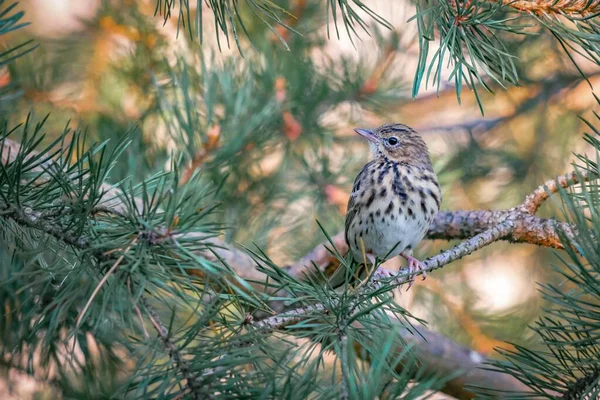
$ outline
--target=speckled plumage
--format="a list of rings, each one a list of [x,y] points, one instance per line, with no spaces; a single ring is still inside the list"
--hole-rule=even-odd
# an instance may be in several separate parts
[[[357,176],[348,204],[345,226],[346,239],[355,260],[359,262],[363,262],[363,252],[360,241],[362,237],[366,255],[374,256],[380,260],[388,259],[400,255],[408,260],[411,271],[418,270],[421,266],[420,262],[412,257],[413,250],[423,238],[440,207],[441,199],[441,191],[431,164],[428,150],[425,143],[417,133],[406,125],[398,124],[387,124],[373,130],[357,129],[357,132],[369,140],[373,160],[366,164]]]

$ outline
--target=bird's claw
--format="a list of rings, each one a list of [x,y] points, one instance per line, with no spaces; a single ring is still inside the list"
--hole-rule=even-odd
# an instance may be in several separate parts
[[[382,267],[379,267],[375,272],[372,277],[376,280],[383,280],[392,278],[396,276],[396,273]],[[394,293],[392,290],[392,296],[394,299]]]
[[[423,265],[419,260],[411,256],[407,256],[405,257],[408,262],[409,279],[408,280],[409,286],[408,284],[407,292],[411,288],[414,283],[415,279],[415,274],[422,271],[423,276],[423,280],[426,280],[427,274]]]
[[[395,276],[395,273],[389,270],[382,267],[379,267],[375,272],[373,276],[375,280],[386,279],[391,278]]]

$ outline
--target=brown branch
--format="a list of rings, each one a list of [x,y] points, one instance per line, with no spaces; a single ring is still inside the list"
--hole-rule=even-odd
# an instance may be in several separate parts
[[[560,230],[570,233],[574,228],[569,224],[551,219],[540,218],[518,208],[504,210],[464,210],[439,212],[432,223],[426,236],[429,239],[458,240],[467,239],[490,229],[505,221],[510,221],[512,227],[506,234],[498,239],[516,243],[528,243],[540,246],[560,249],[564,248],[558,234]],[[288,272],[294,276],[300,276],[313,263],[323,272],[329,271],[331,265],[335,263],[336,259],[327,249],[330,243],[324,243],[317,246],[302,259],[288,267]],[[333,242],[340,253],[344,254],[349,250],[344,238],[344,233],[340,232],[332,237]]]
[[[546,14],[553,14],[577,16],[579,17],[593,14],[600,11],[600,1],[596,0],[592,1],[582,0],[519,0],[515,1],[511,0],[501,0],[501,3],[506,6],[522,12],[530,12],[537,15]]]
[[[442,282],[434,277],[428,277],[427,282],[426,289],[430,291],[440,298],[444,306],[448,308],[454,317],[458,320],[459,324],[468,335],[470,339],[470,344],[474,350],[484,355],[488,355],[494,352],[496,348],[502,348],[506,350],[514,351],[516,347],[508,343],[498,340],[485,333],[482,329],[480,325],[466,309],[466,304],[459,304],[453,297]]]
[[[289,110],[283,109],[282,114],[282,131],[290,141],[294,141],[299,137],[303,130],[303,127]],[[286,87],[287,83],[285,78],[281,76],[276,78],[274,87],[275,91],[275,98],[277,102],[281,104],[283,108],[288,108],[286,98],[287,100],[287,94]]]
[[[490,230],[506,222],[511,223],[511,228],[498,239],[516,243],[527,243],[550,248],[565,249],[559,237],[561,231],[571,235],[575,228],[570,224],[552,219],[541,218],[534,215],[544,201],[548,199],[551,194],[558,192],[559,187],[565,188],[580,183],[576,173],[572,172],[548,181],[526,196],[522,204],[513,208],[502,210],[470,210],[442,211],[437,214],[432,223],[426,236],[427,239],[459,240],[467,239]],[[308,254],[297,262],[288,267],[288,272],[294,276],[300,276],[310,265],[315,264],[323,271],[327,271],[329,266],[334,262],[335,258],[327,249],[330,243],[324,243],[317,246]],[[340,232],[332,237],[333,242],[340,253],[344,254],[349,250],[344,238],[344,233]],[[582,173],[584,180],[588,180],[592,177]]]
[[[450,263],[466,256],[479,249],[496,241],[501,237],[507,234],[512,228],[511,222],[505,222],[473,237],[450,249],[423,261],[424,268],[417,274],[419,275],[436,270]],[[296,323],[312,313],[319,312],[326,312],[326,307],[317,303],[316,305],[303,307],[258,321],[254,325],[264,330],[279,330]],[[400,269],[392,279],[380,279],[377,277],[362,287],[360,291],[365,292],[372,291],[383,285],[400,286],[408,282],[410,278],[407,269]],[[332,301],[333,307],[337,304]]]
[[[184,184],[189,181],[194,172],[204,163],[211,153],[219,146],[220,132],[220,125],[217,124],[210,127],[206,133],[206,141],[202,143],[199,149],[194,156],[189,166],[184,171],[179,184]]]
[[[464,388],[469,385],[484,387],[493,391],[530,391],[528,387],[512,376],[504,373],[484,369],[488,358],[478,352],[463,346],[440,334],[421,327],[415,327],[416,333],[409,332],[405,329],[399,332],[400,337],[410,346],[416,357],[420,361],[424,374],[436,374],[440,376],[451,376],[459,372],[463,374],[450,380],[441,388],[441,392],[459,399],[470,399],[475,398],[475,394]],[[397,354],[401,354],[405,349],[401,346],[393,351]],[[398,372],[402,371],[402,365],[397,365]]]
[[[546,182],[527,196],[521,206],[522,210],[531,214],[535,213],[544,201],[549,198],[551,194],[558,192],[559,188],[565,188],[578,183],[578,175],[574,172],[560,176],[552,180]]]
[[[274,34],[272,35],[271,40],[274,42],[282,40],[286,42],[289,40],[290,29],[288,28],[293,28],[297,24],[305,10],[307,6],[307,0],[296,0],[293,8],[290,13],[289,17],[284,21],[284,24],[278,24],[275,28]]]
[[[359,91],[359,97],[371,95],[376,92],[379,87],[381,80],[389,69],[398,54],[397,45],[398,38],[396,32],[393,32],[390,42],[384,49],[383,53],[377,63],[375,68],[370,75],[364,82]]]

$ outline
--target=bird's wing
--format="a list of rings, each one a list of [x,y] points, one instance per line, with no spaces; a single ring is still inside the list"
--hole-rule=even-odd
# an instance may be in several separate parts
[[[354,182],[353,189],[348,202],[346,215],[345,222],[345,238],[346,242],[350,247],[350,242],[348,236],[348,231],[358,211],[359,206],[356,202],[357,199],[367,183],[365,181],[367,175],[374,160],[364,166],[357,176]]]
[[[350,247],[350,242],[348,236],[348,231],[351,224],[357,212],[357,208],[353,207],[350,203],[354,203],[353,198],[351,196],[348,206],[345,222],[345,238],[346,242]]]

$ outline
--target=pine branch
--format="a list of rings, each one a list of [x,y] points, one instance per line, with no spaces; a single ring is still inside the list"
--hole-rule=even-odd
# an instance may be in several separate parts
[[[501,3],[506,6],[521,12],[530,12],[537,15],[550,14],[555,14],[560,16],[567,15],[574,17],[582,17],[592,15],[600,11],[600,2],[596,0],[591,1],[581,0],[530,0],[526,1],[522,0],[513,1],[509,0],[501,0]]]
[[[461,211],[440,213],[432,225],[428,236],[449,239],[472,237],[453,248],[424,261],[425,271],[432,271],[501,239],[525,242],[562,249],[558,236],[559,227],[569,232],[570,225],[552,220],[541,219],[532,214],[549,196],[541,187],[546,187],[551,194],[559,189],[576,183],[575,179],[559,177],[558,183],[547,182],[527,197],[521,205],[508,210],[490,211]],[[265,278],[256,268],[256,263],[248,254],[228,246],[214,238],[210,241],[219,246],[212,252],[199,250],[198,255],[214,261],[223,261],[234,268],[242,277]],[[255,328],[265,331],[281,329],[296,323],[315,313],[326,314],[328,309],[322,304],[313,304],[251,323]],[[324,245],[320,245],[299,262],[288,268],[289,274],[300,277],[312,260],[320,268],[326,268],[330,263],[331,256]],[[189,393],[196,393],[195,378],[187,375],[191,371],[179,362],[183,360],[176,347],[165,344],[170,356],[186,377]],[[98,212],[112,212],[118,218],[124,206],[118,203],[114,188],[107,187],[103,197],[108,201]],[[401,270],[390,283],[375,279],[363,286],[360,290],[367,291],[376,289],[386,284],[396,287],[403,284],[408,280],[407,271]],[[60,240],[65,239],[57,230],[38,223],[30,215],[27,220],[20,219],[25,225],[45,232]],[[470,364],[460,366],[469,372],[482,363],[486,358],[473,351]],[[5,149],[12,149],[11,154],[2,154],[3,160],[9,160],[17,154],[14,150],[19,148],[18,144],[5,138]],[[167,337],[163,325],[153,316],[149,316],[163,343]],[[462,376],[463,383],[456,383],[454,379],[448,383],[458,391],[457,387],[463,388],[461,398],[468,398],[468,391],[464,390],[464,382],[474,382]],[[417,340],[421,352],[435,354],[431,342]],[[343,238],[338,235],[334,239],[335,244],[343,254],[346,250]],[[75,238],[66,237],[72,244],[83,250],[87,244]],[[513,380],[506,384],[513,388],[516,384]],[[19,217],[11,211],[6,215]],[[429,366],[435,370],[437,364],[433,363]],[[436,334],[425,332],[424,336]],[[447,364],[440,363],[445,369]],[[488,377],[490,381],[494,381],[493,377]]]
[[[5,206],[5,211],[0,213],[2,217],[9,218],[18,223],[24,226],[38,230],[54,237],[80,250],[90,251],[100,260],[105,261],[107,257],[93,250],[88,241],[82,237],[76,237],[62,230],[51,223],[40,218],[38,214],[31,210],[22,211]],[[181,355],[177,347],[169,337],[168,330],[160,320],[156,311],[150,306],[145,297],[141,296],[141,300],[147,311],[147,315],[162,341],[170,357],[178,367],[186,380],[191,398],[196,399],[200,399],[201,388],[196,384],[197,379]],[[134,240],[121,256],[116,259],[111,269],[103,277],[96,290],[91,296],[83,310],[81,311],[77,321],[77,326],[79,326],[86,312],[97,293],[97,291],[123,259],[124,254],[130,250],[131,246],[135,244],[136,240]]]
[[[120,256],[116,256],[116,252],[104,253],[95,247],[85,236],[77,235],[54,223],[48,217],[59,215],[73,211],[68,205],[58,208],[59,214],[54,209],[48,214],[26,207],[20,208],[0,201],[0,218],[9,219],[22,226],[33,229],[53,237],[67,245],[80,251],[89,253],[100,264],[109,261],[113,262],[112,266],[101,280],[77,318],[76,326],[79,327],[89,307],[103,285],[123,260],[125,256],[137,242],[140,235],[136,238],[122,251]],[[162,341],[166,350],[186,381],[188,394],[195,399],[205,398],[207,396],[201,396],[203,389],[197,384],[198,380],[176,346],[170,338],[168,330],[161,321],[157,313],[149,304],[145,297],[141,295],[140,300],[144,304],[147,315]],[[124,205],[115,203],[115,188],[105,183],[100,187],[103,195],[109,202],[110,206],[103,205],[92,210],[92,214],[99,213],[110,213],[116,217],[123,218],[122,209]],[[3,152],[2,161],[4,165],[14,161],[19,157],[20,148],[19,144],[5,137],[1,142]],[[41,172],[42,168],[49,170],[53,169],[51,163],[45,163],[35,168],[30,168],[30,172]],[[30,159],[39,155],[35,151],[31,151],[23,158]],[[134,306],[139,316],[139,307]]]
[[[349,399],[349,395],[350,391],[349,386],[348,377],[350,373],[348,366],[348,342],[346,334],[342,333],[340,335],[340,351],[341,355],[340,358],[340,362],[342,373],[342,394],[341,399],[345,400]]]
[[[429,258],[423,261],[424,268],[416,274],[419,275],[433,271],[464,257],[498,240],[509,233],[513,227],[511,221],[506,221],[483,232],[465,241],[458,245],[435,256]],[[325,309],[316,305],[311,307],[302,307],[282,314],[267,318],[256,323],[256,326],[266,330],[279,330],[296,323],[301,320],[304,315]],[[391,279],[380,279],[377,275],[367,284],[362,287],[361,291],[366,293],[375,290],[383,285],[400,286],[410,281],[410,275],[408,269],[402,269]]]
[[[553,194],[558,192],[559,188],[566,188],[580,182],[578,176],[575,172],[571,172],[571,173],[559,176],[552,180],[548,181],[541,185],[529,195],[526,198],[521,206],[524,212],[535,213],[545,200],[546,200]]]
[[[559,231],[572,232],[573,226],[566,223],[552,219],[540,218],[519,207],[505,210],[463,210],[439,212],[432,223],[426,236],[429,239],[457,240],[470,238],[498,225],[504,221],[511,221],[511,230],[498,239],[516,243],[527,243],[545,247],[560,249],[564,248],[559,236]],[[211,261],[223,260],[228,264],[235,267],[236,272],[242,277],[252,279],[260,278],[261,274],[257,271],[254,259],[244,252],[234,248],[218,239],[211,239],[213,243],[219,247],[216,254],[206,252],[201,255]],[[334,262],[335,258],[327,249],[328,243],[324,243],[319,245],[297,262],[285,268],[292,276],[299,276],[307,267],[313,263],[323,271]],[[344,254],[349,250],[344,238],[345,233],[341,232],[331,237],[333,242],[340,253]]]
[[[590,399],[600,394],[600,387],[598,387],[597,383],[600,378],[600,368],[594,368],[593,371],[576,380],[576,381],[568,386],[568,390],[559,399],[567,400]],[[592,391],[589,390],[593,387]]]
[[[142,296],[141,301],[147,311],[148,316],[152,324],[162,341],[165,348],[168,352],[169,356],[179,368],[186,382],[188,389],[188,394],[195,400],[208,397],[199,395],[203,392],[202,386],[199,383],[197,378],[186,360],[182,356],[177,346],[171,339],[168,328],[161,321],[157,311],[152,307],[146,299]]]
[[[484,232],[506,221],[510,222],[511,228],[498,239],[514,243],[527,243],[550,248],[565,249],[560,239],[559,232],[573,233],[574,226],[554,219],[541,218],[534,215],[537,210],[544,201],[548,199],[550,194],[557,192],[559,187],[565,188],[577,183],[575,172],[558,177],[543,184],[525,198],[524,202],[519,206],[503,210],[468,210],[446,211],[439,212],[432,223],[426,236],[427,239],[457,240],[467,239]],[[229,246],[218,240],[213,241],[221,247],[217,256],[223,259],[230,265],[235,266],[236,272],[241,276],[254,279],[258,277],[253,258],[247,254]],[[287,272],[294,276],[300,276],[307,266],[314,264],[324,271],[334,262],[335,258],[327,248],[328,242],[319,245],[297,262],[287,267]],[[331,237],[336,248],[342,255],[348,251],[348,246],[345,241],[343,231]],[[219,261],[216,255],[212,254],[202,254],[212,261]]]
[[[41,213],[35,211],[30,208],[18,209],[8,204],[2,204],[0,201],[0,215],[5,218],[9,218],[21,225],[41,231],[58,239],[65,243],[81,250],[85,250],[89,249],[89,243],[85,238],[75,236],[68,232],[65,232],[62,228],[43,218],[42,217]]]

